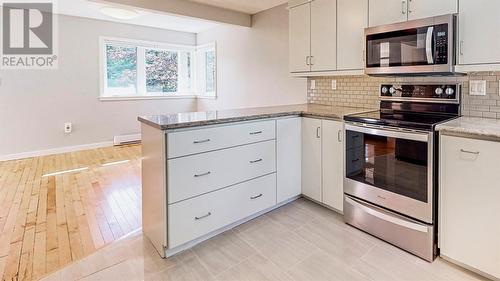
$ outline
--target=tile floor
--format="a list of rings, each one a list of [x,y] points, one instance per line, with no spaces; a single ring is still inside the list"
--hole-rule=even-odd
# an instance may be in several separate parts
[[[377,280],[383,281],[400,280],[485,280],[480,277],[440,259],[431,264],[426,262],[343,223],[341,215],[304,199],[300,199],[287,205],[204,242],[185,252],[164,260],[160,258],[151,245],[140,232],[136,232],[88,257],[69,266],[45,278],[44,280],[215,280]]]

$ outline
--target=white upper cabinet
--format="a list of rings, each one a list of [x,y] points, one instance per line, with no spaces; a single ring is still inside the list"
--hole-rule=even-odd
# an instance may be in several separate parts
[[[337,29],[337,55],[337,70],[349,70],[364,69],[364,28],[366,28],[368,24],[368,0],[337,0],[337,20],[338,24]]]
[[[408,0],[408,19],[411,20],[442,15],[448,14],[457,13],[458,9],[458,0]]]
[[[310,62],[312,71],[323,71],[336,70],[337,63],[336,60],[336,14],[336,0],[315,0],[311,2],[311,60]]]
[[[377,0],[369,0],[369,25],[374,26],[394,23],[424,18],[453,13],[457,13],[458,9],[458,0]]]
[[[500,63],[500,0],[459,0],[459,50],[458,58],[459,64],[465,65],[476,64],[489,64]]]
[[[290,72],[330,71],[335,70],[337,66],[336,55],[337,38],[336,33],[337,25],[336,0],[297,1],[289,2],[289,40]]]
[[[327,120],[322,120],[322,185],[323,203],[341,212],[343,211],[343,187],[344,171],[343,173],[344,154],[343,135],[344,129],[343,122]]]
[[[369,25],[370,27],[387,24],[405,21],[408,19],[407,14],[407,0],[369,0]]]
[[[290,72],[301,72],[310,71],[311,69],[309,62],[311,52],[310,48],[311,30],[311,7],[310,3],[307,3],[292,7],[289,10],[289,54]]]
[[[319,202],[322,202],[322,165],[321,161],[322,157],[321,125],[321,119],[302,118],[302,194]]]

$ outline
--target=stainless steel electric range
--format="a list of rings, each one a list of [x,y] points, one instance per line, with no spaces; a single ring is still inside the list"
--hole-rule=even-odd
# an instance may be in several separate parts
[[[344,216],[346,223],[356,227],[429,261],[433,261],[437,254],[437,218],[438,138],[434,128],[438,124],[460,116],[460,84],[399,84],[397,85],[380,85],[381,110],[377,111],[345,116],[346,130],[344,197]]]

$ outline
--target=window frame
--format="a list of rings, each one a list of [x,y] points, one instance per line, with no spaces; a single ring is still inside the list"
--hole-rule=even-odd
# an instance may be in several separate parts
[[[197,76],[196,78],[197,68],[196,60],[197,54],[197,46],[175,44],[140,40],[100,36],[99,41],[100,65],[99,69],[100,83],[100,90],[99,99],[104,101],[111,100],[129,100],[152,99],[185,98],[196,98],[200,95],[197,89]],[[187,51],[191,53],[191,66],[190,70],[191,84],[191,91],[169,93],[159,92],[147,92],[146,79],[146,64],[145,53],[147,49],[151,49],[171,51]],[[133,47],[137,47],[137,68],[136,95],[112,95],[107,92],[107,59],[106,46],[109,44],[113,44]]]
[[[202,98],[217,98],[217,76],[218,70],[217,47],[217,42],[213,42],[205,44],[196,46],[195,58],[196,56],[195,63],[196,64],[195,68],[196,88],[198,92],[198,96]],[[200,63],[200,54],[204,54],[210,50],[214,51],[215,58],[214,67],[214,91],[206,92],[206,73],[200,74],[201,70],[206,70],[206,62]]]

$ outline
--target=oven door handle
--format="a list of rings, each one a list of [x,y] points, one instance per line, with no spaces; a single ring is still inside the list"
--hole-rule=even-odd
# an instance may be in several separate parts
[[[427,29],[426,40],[426,56],[428,64],[430,65],[434,64],[434,57],[432,45],[433,38],[434,32],[434,27],[432,26]]]
[[[365,126],[359,126],[353,125],[346,123],[345,128],[346,130],[374,135],[403,139],[418,141],[423,142],[429,142],[429,138],[431,133],[414,131],[408,132],[409,131],[399,130],[394,128]]]

